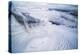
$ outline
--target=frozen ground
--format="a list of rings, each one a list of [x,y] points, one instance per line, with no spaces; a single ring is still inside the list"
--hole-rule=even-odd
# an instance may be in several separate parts
[[[76,13],[73,11],[77,11],[77,7],[76,6],[64,5],[57,5],[42,3],[34,3],[26,2],[28,3],[24,2],[23,3],[19,2],[13,2],[12,10],[11,19],[11,29],[12,45],[11,43],[12,47],[12,52],[25,52],[40,51],[49,51],[58,50],[77,49],[78,45],[77,47],[78,43],[77,45],[78,40],[77,33],[77,16],[72,14]],[[68,8],[71,7],[73,8]],[[64,12],[67,11],[69,12]],[[60,8],[61,7],[63,8]],[[65,11],[62,11],[63,10]]]

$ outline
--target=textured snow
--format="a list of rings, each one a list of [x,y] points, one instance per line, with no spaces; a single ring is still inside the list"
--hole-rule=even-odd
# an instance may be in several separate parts
[[[48,6],[49,8],[52,7],[56,7],[52,5],[53,6],[49,6],[49,5],[45,3],[46,4],[42,3],[43,4],[39,3],[29,3],[31,2],[27,3],[29,2],[26,3],[22,2],[24,3],[13,2],[13,6],[11,18],[11,33],[12,41],[11,39],[12,43],[12,52],[26,52],[39,51],[58,50],[72,49],[76,49],[78,47],[77,44],[77,38],[78,40],[77,33],[77,18],[74,16],[66,12],[59,11],[55,10],[48,10]],[[65,8],[64,7],[68,8],[68,6],[66,5],[64,5],[62,6],[61,7]],[[74,7],[71,9],[75,9]],[[60,7],[59,5],[59,7],[58,10]]]

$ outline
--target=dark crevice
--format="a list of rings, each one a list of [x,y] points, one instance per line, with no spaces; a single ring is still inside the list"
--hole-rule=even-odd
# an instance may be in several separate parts
[[[59,25],[61,24],[59,23],[51,21],[48,21],[52,23],[52,24]]]

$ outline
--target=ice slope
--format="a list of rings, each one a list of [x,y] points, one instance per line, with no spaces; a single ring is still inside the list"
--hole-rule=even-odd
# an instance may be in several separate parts
[[[41,8],[36,9],[38,8],[34,8],[34,11],[33,9],[31,10],[25,11],[24,12],[25,6],[24,9],[23,9],[19,7],[16,11],[12,10],[13,14],[12,12],[11,19],[11,29],[12,45],[11,43],[12,47],[12,52],[26,52],[39,51],[58,50],[77,49],[78,45],[77,47],[77,41],[78,43],[77,38],[78,40],[77,33],[77,18],[76,18],[72,15],[69,14],[69,13],[57,11],[56,10],[50,11],[46,8],[42,9],[41,10],[42,6],[42,5],[37,6]],[[16,9],[16,5],[15,7],[12,9]],[[34,21],[29,23],[28,23],[29,21]],[[32,6],[31,4],[30,6]],[[34,22],[36,23],[33,23]]]

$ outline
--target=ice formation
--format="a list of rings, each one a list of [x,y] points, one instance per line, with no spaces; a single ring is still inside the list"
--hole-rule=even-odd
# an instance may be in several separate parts
[[[12,2],[11,15],[11,36],[12,40],[11,38],[12,43],[11,41],[12,52],[26,52],[41,51],[46,51],[61,50],[73,49],[77,49],[78,45],[77,47],[78,43],[77,45],[78,40],[77,33],[77,14],[76,16],[77,12],[77,6],[73,5],[67,5],[53,4],[43,3],[27,2]]]

